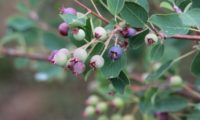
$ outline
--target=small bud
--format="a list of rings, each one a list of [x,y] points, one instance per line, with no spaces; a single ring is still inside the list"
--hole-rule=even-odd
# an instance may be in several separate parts
[[[119,32],[121,33],[123,37],[128,38],[135,36],[137,32],[134,28],[129,27],[125,27],[122,31]]]
[[[124,102],[121,98],[117,97],[112,100],[111,105],[115,108],[123,108],[124,106]]]
[[[83,113],[83,117],[86,118],[93,116],[95,113],[95,108],[91,106],[87,106],[89,107],[86,107]]]
[[[50,56],[49,55],[48,59],[51,63],[56,64],[62,66],[66,64],[69,54],[69,51],[67,49],[63,48],[59,50],[57,50],[52,52]]]
[[[182,11],[178,6],[174,4],[173,7],[174,11],[178,14],[182,13]]]
[[[152,45],[158,42],[158,38],[156,34],[152,33],[150,33],[146,35],[145,39],[145,43],[148,45]]]
[[[73,53],[74,58],[76,58],[84,62],[87,58],[88,56],[87,51],[86,50],[82,48],[77,48],[79,49],[76,49]]]
[[[69,29],[69,25],[65,22],[64,22],[60,24],[58,28],[59,32],[62,36],[67,36],[68,34]]]
[[[75,40],[80,41],[84,40],[86,35],[85,34],[84,30],[80,29],[74,29],[73,32],[73,36]]]
[[[170,85],[176,87],[178,87],[182,85],[183,83],[183,81],[181,77],[177,75],[175,76],[170,77],[169,81],[170,79]]]
[[[96,105],[99,101],[99,97],[95,95],[90,96],[86,101],[86,104],[89,105]]]
[[[91,59],[89,64],[91,64],[89,65],[93,68],[99,68],[103,67],[104,63],[104,58],[102,56],[98,55],[94,55]]]
[[[96,27],[94,30],[94,34],[95,38],[101,40],[105,40],[107,38],[107,34],[106,30],[102,27]]]
[[[60,11],[60,14],[71,14],[76,15],[77,13],[76,9],[72,8],[69,7],[69,8],[62,7]]]
[[[97,104],[96,109],[96,113],[98,114],[103,113],[107,111],[108,107],[107,103],[103,102],[101,102]]]
[[[113,60],[117,60],[122,56],[123,52],[122,48],[121,47],[117,45],[118,46],[114,46],[109,49],[109,53],[108,53],[110,58]]]
[[[115,114],[111,116],[111,120],[122,120],[122,116],[118,114]]]

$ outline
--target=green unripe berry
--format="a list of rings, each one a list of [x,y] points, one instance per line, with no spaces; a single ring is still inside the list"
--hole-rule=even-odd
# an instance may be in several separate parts
[[[158,38],[156,34],[152,33],[150,33],[145,36],[145,41],[146,45],[152,45],[158,42]]]
[[[96,109],[97,114],[98,113],[102,113],[107,111],[108,107],[107,103],[103,102],[101,102],[97,104]]]
[[[175,76],[170,77],[169,81],[170,79],[170,85],[175,87],[179,87],[183,85],[183,81],[181,77],[176,75],[177,76]]]
[[[131,115],[127,115],[123,116],[123,119],[121,120],[135,120],[133,116]]]
[[[79,29],[74,29],[73,32],[73,36],[75,40],[80,41],[84,40],[86,35],[84,31],[85,30]]]
[[[86,101],[86,104],[89,105],[96,105],[99,101],[99,97],[95,95],[90,96]]]
[[[96,120],[109,120],[109,118],[107,116],[103,115],[97,118],[99,119]]]
[[[111,116],[111,120],[122,120],[122,116],[118,114],[115,114]]]

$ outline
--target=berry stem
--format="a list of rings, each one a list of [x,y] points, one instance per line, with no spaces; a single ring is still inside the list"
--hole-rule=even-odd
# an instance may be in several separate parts
[[[102,16],[98,9],[93,0],[90,0],[98,15],[101,16]]]
[[[108,24],[109,22],[109,20],[104,17],[99,15],[86,6],[78,0],[74,0],[76,4],[77,4],[88,11],[91,11],[91,14],[97,17],[102,20],[105,24]]]
[[[191,55],[197,51],[197,49],[195,49],[181,56],[174,60],[174,63],[179,61]]]

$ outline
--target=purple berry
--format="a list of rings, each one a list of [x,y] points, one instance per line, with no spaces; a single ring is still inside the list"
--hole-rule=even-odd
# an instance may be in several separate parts
[[[157,118],[157,120],[170,120],[169,113],[167,112],[159,112],[155,113],[155,118]]]
[[[126,38],[129,38],[135,36],[137,32],[134,28],[129,27],[125,27],[121,32],[122,36]]]
[[[85,68],[85,64],[83,62],[76,58],[71,58],[73,59],[70,59],[67,65],[67,68],[72,71],[74,75],[79,75],[84,72]]]
[[[58,51],[59,50],[53,50],[50,55],[49,54],[48,61],[53,64],[54,64],[55,61],[54,60],[53,61],[54,57]]]
[[[60,11],[61,14],[71,14],[76,15],[77,13],[76,9],[72,8],[69,7],[69,8],[62,7]]]
[[[64,22],[60,24],[58,28],[59,32],[62,36],[67,36],[68,34],[69,29],[69,25],[65,22]]]
[[[109,49],[109,53],[108,53],[110,58],[113,60],[117,60],[121,57],[123,53],[123,49],[119,46],[114,46]]]

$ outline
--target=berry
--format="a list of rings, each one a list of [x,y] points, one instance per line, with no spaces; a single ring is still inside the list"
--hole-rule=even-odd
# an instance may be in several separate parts
[[[133,116],[131,115],[127,115],[123,116],[123,119],[121,120],[135,120]]]
[[[170,79],[170,85],[173,86],[177,87],[182,85],[183,83],[183,81],[181,77],[176,75],[177,76],[174,76],[170,77],[169,81]]]
[[[65,22],[64,22],[60,24],[58,28],[59,32],[62,36],[67,36],[68,34],[69,29],[69,25]]]
[[[78,59],[84,62],[87,58],[88,55],[86,50],[82,48],[80,48],[76,49],[73,53],[73,56]]]
[[[98,114],[103,113],[107,111],[108,107],[107,103],[103,102],[101,102],[97,104],[96,107],[96,113]]]
[[[122,108],[124,105],[124,103],[122,99],[117,97],[113,99],[111,103],[111,105],[115,108]]]
[[[114,46],[109,49],[109,54],[108,52],[109,57],[113,60],[117,60],[122,56],[123,52],[122,48],[119,46]]]
[[[76,58],[71,58],[73,59],[70,59],[67,65],[67,68],[72,71],[74,75],[79,75],[84,72],[85,68],[85,64],[83,62]]]
[[[62,7],[60,11],[60,14],[71,14],[76,15],[77,13],[76,9],[72,8],[69,7],[69,8]]]
[[[53,51],[49,57],[48,58],[48,59],[51,63],[56,64],[62,66],[66,64],[69,54],[69,51],[67,49],[63,48],[62,49]]]
[[[98,55],[94,55],[91,59],[89,64],[91,64],[89,65],[93,68],[99,68],[103,67],[104,63],[104,58],[102,56]]]
[[[96,120],[109,120],[109,118],[107,116],[103,115],[97,118],[99,119]]]
[[[93,116],[95,113],[95,108],[91,106],[87,106],[89,107],[86,107],[83,113],[83,117],[86,118]]]
[[[85,34],[84,30],[80,29],[74,29],[73,32],[73,36],[75,40],[79,41],[84,40],[86,35]]]
[[[169,113],[167,112],[159,112],[155,113],[155,118],[157,118],[159,120],[170,120]]]
[[[150,33],[146,35],[145,38],[145,43],[148,45],[152,45],[158,42],[158,38],[156,34],[152,33]]]
[[[129,27],[125,27],[122,31],[119,32],[121,33],[123,37],[128,38],[135,36],[137,32],[134,28]]]
[[[101,40],[105,40],[107,38],[107,34],[106,30],[102,27],[96,27],[94,30],[94,34],[95,38]]]
[[[122,116],[118,114],[115,114],[111,116],[111,120],[122,120]]]
[[[99,97],[95,95],[90,96],[86,101],[86,104],[89,105],[96,105],[99,101]]]

